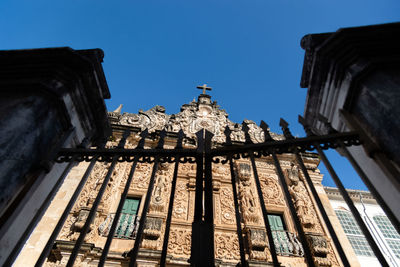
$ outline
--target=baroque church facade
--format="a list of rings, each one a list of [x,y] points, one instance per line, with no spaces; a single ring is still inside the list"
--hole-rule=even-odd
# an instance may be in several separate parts
[[[224,131],[229,126],[232,142],[241,143],[246,142],[242,124],[234,123],[228,119],[228,113],[203,92],[195,101],[182,105],[180,113],[169,115],[161,105],[146,111],[140,110],[138,114],[121,113],[121,108],[107,114],[114,133],[105,146],[116,147],[124,129],[132,129],[124,148],[135,148],[140,139],[140,135],[146,128],[150,136],[144,146],[153,149],[157,143],[157,133],[166,129],[165,148],[173,148],[176,143],[176,133],[182,129],[185,135],[183,146],[187,148],[195,147],[197,132],[203,128],[213,133],[212,146],[221,145],[226,141]],[[307,266],[302,246],[271,157],[256,158],[256,164],[264,201],[269,213],[268,218],[273,234],[277,255],[282,266]],[[339,258],[313,198],[293,154],[280,154],[279,158],[293,203],[307,237],[316,266],[342,266]],[[236,159],[234,163],[236,184],[246,256],[250,266],[270,266],[272,262],[270,249],[251,164],[248,159]],[[214,246],[216,266],[236,266],[240,260],[239,246],[236,225],[234,198],[232,190],[231,173],[227,165],[212,163],[212,179],[214,222]],[[184,163],[179,165],[167,254],[167,266],[190,266],[192,224],[194,216],[196,171],[196,164]],[[134,244],[152,169],[152,163],[138,163],[129,190],[108,255],[106,266],[127,266],[129,261],[129,253]],[[161,255],[173,173],[173,163],[160,163],[155,179],[137,262],[137,266],[157,266]],[[97,266],[102,249],[105,243],[132,164],[128,162],[120,162],[114,169],[90,229],[79,252],[75,266]],[[44,266],[65,266],[73,247],[82,229],[101,184],[111,163],[97,162],[84,187],[69,215]],[[16,261],[14,266],[30,266],[35,262],[89,163],[82,162],[72,169],[55,196],[46,212],[29,238]],[[302,156],[311,178],[322,200],[329,201],[321,184],[322,176],[318,169],[319,157],[312,153],[303,153]],[[264,141],[264,132],[254,121],[245,120],[250,138],[256,144]],[[271,133],[273,140],[284,140],[283,135]]]

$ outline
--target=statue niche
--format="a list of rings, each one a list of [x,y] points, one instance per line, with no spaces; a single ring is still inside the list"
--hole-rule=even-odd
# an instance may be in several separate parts
[[[292,163],[291,168],[286,170],[287,177],[289,181],[289,191],[294,203],[296,210],[301,222],[304,227],[309,229],[314,227],[316,223],[313,215],[313,211],[309,208],[308,203],[310,200],[307,193],[306,189],[302,185],[302,181],[300,181],[298,167]]]
[[[167,163],[160,163],[158,169],[156,176],[156,182],[155,186],[153,190],[151,201],[149,209],[150,212],[159,213],[165,212],[164,211],[164,210],[167,204],[167,199],[166,194],[168,190],[169,164]]]
[[[250,179],[252,177],[251,172],[251,168],[249,164],[245,163],[237,163],[236,166],[237,175],[239,179],[239,196],[241,205],[241,212],[243,216],[245,223],[257,223],[259,220],[258,208],[257,201],[255,197],[255,193],[253,187],[253,185]]]

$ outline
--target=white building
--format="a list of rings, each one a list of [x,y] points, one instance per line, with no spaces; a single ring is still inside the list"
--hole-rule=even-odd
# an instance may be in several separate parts
[[[392,266],[400,266],[400,236],[395,229],[387,217],[370,192],[359,190],[347,190],[355,205],[381,250],[387,259],[388,263]],[[337,188],[329,187],[325,187],[330,203],[338,218],[341,225],[341,230],[339,225],[334,225],[335,231],[339,232],[343,230],[355,253],[356,254],[361,266],[381,266],[378,261],[368,243],[357,224],[350,210],[341,196]]]

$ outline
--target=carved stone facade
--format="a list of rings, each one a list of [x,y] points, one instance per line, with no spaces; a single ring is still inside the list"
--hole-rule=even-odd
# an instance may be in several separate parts
[[[111,124],[122,126],[136,127],[142,130],[148,129],[150,133],[160,130],[166,130],[170,132],[177,132],[182,129],[186,136],[195,140],[195,133],[204,128],[214,134],[213,141],[220,143],[226,142],[224,132],[227,125],[232,132],[231,137],[232,141],[245,142],[245,135],[241,124],[230,121],[226,112],[218,106],[216,101],[211,102],[211,97],[207,95],[200,95],[198,102],[194,100],[191,103],[182,105],[180,113],[169,115],[165,113],[165,108],[158,105],[146,111],[140,110],[138,114],[111,112],[109,113]],[[253,121],[249,120],[245,120],[249,128],[250,137],[253,142],[258,143],[265,141],[264,134],[261,128]],[[283,139],[283,136],[272,133],[273,139]]]
[[[214,144],[225,143],[225,126],[230,128],[232,142],[245,142],[245,136],[241,125],[230,121],[226,112],[222,109],[206,95],[200,95],[199,100],[183,105],[179,114],[167,115],[163,106],[157,106],[147,111],[140,110],[138,114],[110,112],[109,119],[116,130],[108,146],[115,147],[121,135],[117,128],[130,127],[134,130],[127,141],[127,147],[135,147],[139,139],[140,131],[147,129],[151,133],[162,130],[175,133],[182,129],[187,137],[183,146],[192,147],[195,142],[195,133],[203,128],[213,133]],[[247,260],[256,266],[269,265],[272,261],[271,254],[255,180],[253,167],[249,159],[239,159],[234,161],[234,175],[235,185],[238,195],[239,210]],[[332,247],[330,239],[320,219],[308,188],[304,182],[293,155],[287,154],[278,156],[286,177],[290,193],[304,230],[313,249],[314,259],[318,266],[340,266]],[[235,266],[240,261],[239,244],[236,229],[236,216],[230,168],[228,164],[213,164],[212,168],[214,205],[215,243],[215,258],[222,266]],[[283,266],[306,266],[303,248],[299,240],[271,157],[256,158],[256,165],[265,204],[269,212],[282,218],[284,227],[283,234],[274,235],[276,245],[280,250],[278,257]],[[191,247],[191,225],[193,221],[195,192],[196,165],[191,163],[183,163],[179,165],[167,254],[167,263],[176,266],[188,266]],[[160,163],[155,176],[155,183],[152,192],[139,255],[138,266],[156,266],[160,256],[164,235],[174,168],[172,163]],[[80,262],[77,266],[93,266],[97,264],[122,193],[133,163],[121,162],[116,165],[84,244],[86,252],[78,257]],[[99,189],[109,167],[108,163],[96,163],[92,172],[84,188],[70,214],[60,234],[53,254],[59,256],[50,258],[45,266],[64,266],[74,243],[78,237]],[[140,203],[137,216],[141,216],[153,165],[149,163],[138,163],[129,189],[128,196],[138,199]],[[124,266],[129,260],[129,253],[135,241],[135,234],[125,238],[115,237],[110,248],[110,262]],[[263,131],[254,122],[246,120],[251,140],[256,143],[265,141]],[[317,170],[318,158],[312,157],[305,160],[311,175],[322,179],[322,175]],[[137,227],[130,221],[120,222],[122,229],[129,229],[133,233]],[[176,141],[173,137],[167,137],[165,145],[173,147]],[[145,143],[147,147],[155,147],[156,138]],[[58,194],[66,190],[74,190],[63,185]],[[273,134],[273,139],[284,139],[281,135]],[[76,176],[83,175],[83,168]]]

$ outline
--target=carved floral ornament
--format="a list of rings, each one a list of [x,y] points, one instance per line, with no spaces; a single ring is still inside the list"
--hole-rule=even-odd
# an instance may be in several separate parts
[[[200,96],[198,101],[193,100],[191,103],[182,105],[180,113],[169,115],[165,113],[165,108],[158,105],[146,111],[140,110],[138,114],[126,113],[121,114],[117,112],[109,112],[109,118],[112,124],[129,126],[139,128],[143,131],[147,128],[150,133],[157,131],[166,130],[170,132],[178,132],[181,128],[185,135],[190,138],[195,138],[195,133],[204,128],[214,134],[213,141],[220,143],[224,143],[226,139],[224,132],[227,125],[231,131],[231,137],[232,141],[245,142],[245,135],[241,124],[235,123],[229,120],[227,112],[219,107],[215,101],[211,103],[209,96]],[[255,143],[259,143],[264,141],[264,132],[254,121],[248,120],[243,121],[248,125],[251,140]],[[281,135],[271,133],[272,137],[277,140],[284,139]]]

